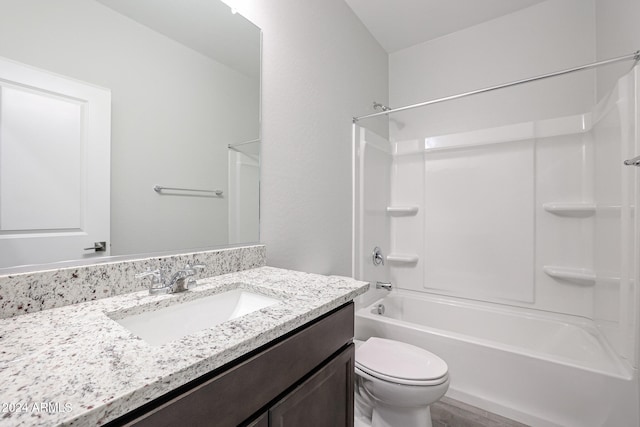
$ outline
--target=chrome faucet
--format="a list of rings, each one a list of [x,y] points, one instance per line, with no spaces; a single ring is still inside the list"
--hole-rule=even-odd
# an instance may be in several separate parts
[[[388,291],[391,291],[392,289],[392,283],[390,282],[383,282],[377,281],[376,284],[376,289],[384,289]]]
[[[138,274],[134,277],[138,278],[151,277],[151,284],[149,288],[149,293],[153,295],[160,294],[184,292],[194,285],[196,281],[193,277],[198,271],[202,271],[206,266],[198,264],[191,266],[188,264],[182,269],[173,274],[169,280],[165,280],[162,271],[158,269],[154,270],[150,270]]]

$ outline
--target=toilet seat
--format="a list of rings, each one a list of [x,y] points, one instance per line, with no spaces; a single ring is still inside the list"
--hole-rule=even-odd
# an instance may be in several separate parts
[[[356,348],[355,366],[361,371],[375,378],[397,384],[419,386],[433,386],[441,384],[448,380],[448,367],[445,361],[434,354],[423,349],[406,343],[376,337],[372,337]]]

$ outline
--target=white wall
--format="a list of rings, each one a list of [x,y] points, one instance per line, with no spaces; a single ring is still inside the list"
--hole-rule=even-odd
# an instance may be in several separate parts
[[[543,203],[592,202],[593,190],[582,178],[592,172],[592,142],[582,135],[579,121],[553,122],[551,129],[569,128],[558,133],[533,122],[589,112],[595,103],[594,74],[587,72],[397,114],[389,132],[399,148],[392,179],[392,200],[421,206],[417,220],[425,220],[425,233],[432,233],[424,242],[413,241],[401,218],[391,220],[396,234],[393,251],[418,253],[422,258],[414,268],[392,268],[390,274],[400,287],[508,303],[538,309],[589,317],[593,315],[593,289],[549,277],[542,271],[545,265],[593,269],[593,218],[570,219],[549,214],[542,207]],[[549,0],[518,12],[390,54],[390,105],[396,107],[487,87],[589,63],[595,60],[595,1],[573,0]],[[529,147],[516,157],[500,159],[501,144],[422,155],[411,154],[427,137],[456,134],[455,139],[476,143],[482,139],[510,141],[509,132],[514,132],[513,147],[528,140]],[[450,253],[468,257],[471,261],[445,271],[447,278],[439,277],[432,269],[423,273],[429,249],[447,248],[455,236],[468,242],[450,249]],[[428,193],[436,190],[450,206],[446,219],[451,222],[448,235],[438,240],[443,228],[431,222],[436,214]],[[465,230],[459,223],[472,224],[481,213],[495,219],[491,231],[485,222]],[[476,274],[492,286],[484,286],[464,277],[466,269],[475,269]],[[435,190],[427,185],[440,175],[446,175]],[[474,178],[470,173],[484,167],[489,172]],[[527,122],[526,129],[498,127]],[[496,257],[499,246],[515,248]],[[474,204],[472,199],[483,190],[486,197]],[[576,135],[541,137],[571,133],[574,123]],[[487,187],[472,188],[485,180]],[[473,130],[494,128],[482,134]],[[507,243],[519,233],[525,234],[519,238]],[[488,157],[478,157],[480,153],[491,153]],[[445,269],[445,259],[438,264]],[[489,184],[489,176],[497,181]]]
[[[595,0],[596,14],[596,52],[597,60],[603,60],[629,54],[640,50],[640,26],[638,22],[640,15],[640,3],[636,0]],[[618,64],[599,68],[597,72],[597,80],[598,98],[602,97],[612,88],[619,77],[632,66],[632,62],[625,62]]]
[[[158,196],[151,188],[155,185],[227,189],[227,143],[257,138],[258,86],[251,79],[231,69],[120,15],[96,2],[81,0],[61,0],[54,2],[43,0],[4,0],[0,17],[0,55],[57,73],[111,89],[112,95],[112,251],[114,255],[201,247],[227,243],[227,198]],[[224,116],[231,110],[238,112],[234,117],[218,121],[211,119]]]
[[[261,167],[261,241],[266,244],[269,265],[319,273],[351,275],[351,199],[351,117],[372,112],[371,101],[387,102],[387,55],[352,12],[343,0],[270,0],[228,1],[263,30],[263,96],[262,100],[263,136]],[[377,132],[387,134],[383,127]]]
[[[593,0],[549,0],[529,8],[390,54],[390,107],[398,107],[527,78],[592,62],[595,58],[594,45],[595,40]],[[404,126],[390,126],[392,139],[399,140],[412,138],[425,133],[431,135],[454,133],[479,128],[575,114],[588,110],[593,103],[593,83],[591,71],[512,88],[397,114],[395,118]]]

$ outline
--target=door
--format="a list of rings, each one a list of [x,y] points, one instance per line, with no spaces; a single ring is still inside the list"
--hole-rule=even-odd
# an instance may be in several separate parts
[[[108,255],[110,224],[110,91],[12,61],[0,58],[0,268]],[[102,250],[94,250],[95,242],[104,242]]]

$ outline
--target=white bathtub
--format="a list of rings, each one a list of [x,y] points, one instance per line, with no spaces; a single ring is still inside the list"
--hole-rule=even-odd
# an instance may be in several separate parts
[[[616,356],[590,321],[499,306],[394,290],[386,297],[356,311],[356,338],[363,339],[375,336],[399,340],[422,347],[438,355],[448,363],[451,380],[448,396],[461,401],[533,426],[592,427],[638,427],[640,422],[637,373]],[[386,307],[383,315],[377,314],[378,303]]]

